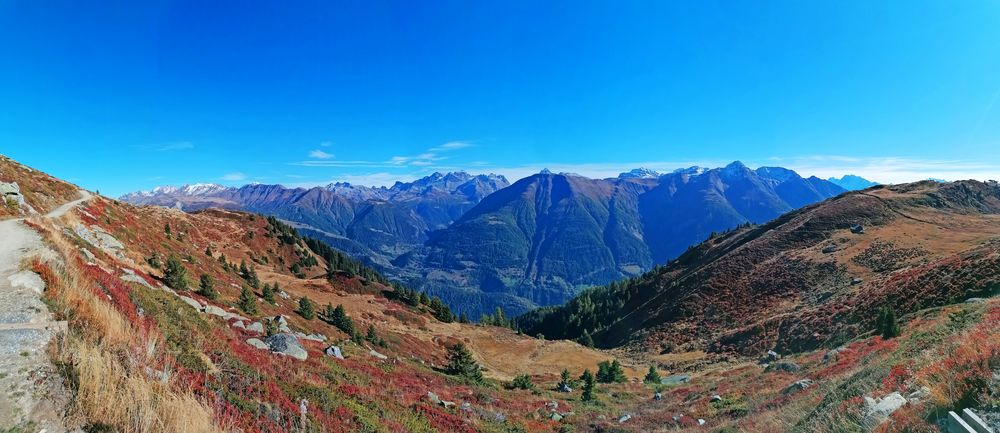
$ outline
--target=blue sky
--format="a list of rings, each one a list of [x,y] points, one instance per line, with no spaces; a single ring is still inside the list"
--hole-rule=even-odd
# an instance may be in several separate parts
[[[254,182],[306,185],[342,180],[365,184],[384,184],[445,170],[503,173],[515,179],[544,167],[601,177],[639,166],[664,169],[696,164],[714,166],[738,159],[752,165],[781,165],[821,176],[853,172],[884,182],[939,178],[1000,178],[1000,2],[889,1],[777,2],[357,1],[110,2],[100,6],[69,1],[13,0],[0,2],[0,153],[90,188],[114,195],[162,184],[215,182],[232,185]]]

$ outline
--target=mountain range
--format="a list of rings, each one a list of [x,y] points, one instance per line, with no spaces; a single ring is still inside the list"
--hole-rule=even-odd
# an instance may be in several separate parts
[[[683,253],[688,247],[716,233],[748,223],[764,223],[788,211],[841,194],[846,189],[816,177],[803,178],[793,171],[775,166],[751,169],[738,161],[721,168],[692,167],[663,174],[647,169],[636,169],[614,178],[594,179],[572,174],[544,171],[510,184],[502,175],[436,174],[408,183],[398,182],[391,187],[369,187],[338,183],[308,189],[256,184],[235,188],[207,185],[156,188],[152,191],[127,194],[120,199],[135,204],[174,207],[190,211],[211,207],[246,210],[276,216],[289,222],[304,234],[320,239],[372,265],[392,277],[433,294],[476,317],[501,305],[511,315],[539,306],[560,304],[584,288],[642,273]]]

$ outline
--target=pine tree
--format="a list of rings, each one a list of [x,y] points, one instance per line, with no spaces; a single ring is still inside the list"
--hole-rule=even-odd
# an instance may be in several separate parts
[[[274,290],[272,288],[269,284],[265,283],[262,290],[262,297],[264,301],[270,304],[275,304],[274,294]]]
[[[470,323],[470,321],[466,313],[464,311],[460,314],[459,321],[461,323],[466,324]]]
[[[578,338],[577,342],[582,345],[592,348],[594,347],[594,341],[592,337],[588,331],[584,330],[583,334]]]
[[[376,343],[379,339],[379,338],[373,325],[370,324],[367,330],[366,339],[371,342]]]
[[[557,385],[557,389],[561,389],[565,387],[572,387],[572,380],[568,369],[564,369],[560,375],[560,380]]]
[[[240,296],[237,303],[238,308],[239,308],[248,314],[254,315],[258,314],[258,310],[256,301],[256,297],[247,287],[243,287],[241,291]]]
[[[616,359],[611,362],[609,373],[611,374],[610,378],[613,383],[623,383],[627,382],[627,378],[621,365],[617,359]]]
[[[171,228],[169,223],[165,223],[164,230],[165,233],[167,238],[170,239],[171,237]]]
[[[647,373],[644,378],[644,383],[651,384],[656,384],[660,383],[661,379],[655,367],[652,364],[649,368]]]
[[[590,401],[594,399],[593,391],[595,387],[595,379],[592,373],[587,368],[581,376],[580,379],[583,383],[583,392],[581,398],[584,401]]]
[[[200,277],[199,294],[207,298],[214,300],[218,298],[218,293],[214,287],[214,279],[210,275],[206,274],[202,274]]]
[[[891,339],[899,336],[901,331],[899,323],[894,310],[890,307],[885,307],[880,311],[877,324],[877,330],[885,340]]]
[[[302,317],[308,320],[312,320],[315,316],[314,303],[307,297],[302,297],[299,301],[299,305],[298,312]]]
[[[176,256],[171,255],[166,262],[166,267],[164,273],[164,281],[167,286],[176,290],[187,290],[187,283],[186,270]]]
[[[465,378],[475,382],[481,382],[483,378],[479,365],[475,361],[471,353],[463,343],[459,342],[449,349],[448,362],[446,369],[447,373]]]
[[[534,387],[531,377],[526,374],[522,374],[515,376],[510,386],[511,389],[520,389],[524,390],[533,389]]]

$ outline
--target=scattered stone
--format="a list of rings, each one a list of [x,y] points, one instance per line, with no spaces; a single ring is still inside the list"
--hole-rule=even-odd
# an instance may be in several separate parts
[[[327,347],[324,352],[327,356],[331,356],[341,360],[345,359],[342,354],[341,349],[337,346],[330,345],[332,346]]]
[[[265,331],[263,324],[260,322],[254,322],[249,325],[246,328],[247,331],[257,333],[262,335]]]
[[[838,359],[840,354],[850,350],[844,347],[840,347],[838,348],[832,349],[826,352],[822,360],[823,364],[827,364],[830,362],[834,362]]]
[[[261,340],[256,338],[251,338],[247,340],[246,339],[246,343],[256,348],[264,350],[270,350],[268,344]]]
[[[123,252],[125,246],[113,236],[108,233],[100,226],[96,226],[89,228],[79,223],[74,229],[75,233],[80,237],[92,245],[104,251],[109,254],[122,259],[126,258]]]
[[[827,254],[829,254],[835,252],[839,250],[839,247],[835,245],[832,245],[825,247],[822,249],[822,253]]]
[[[442,401],[435,393],[428,391],[427,396],[429,400],[433,403],[437,405],[441,405]]]
[[[759,364],[769,364],[776,361],[781,358],[779,354],[772,350],[768,350],[759,360]]]
[[[212,305],[206,305],[204,308],[204,313],[220,317],[224,317],[230,313],[227,312],[219,307]],[[182,295],[181,299],[185,298]]]
[[[632,415],[630,414],[625,414],[619,418],[618,421],[619,424],[624,423],[628,421],[632,418]]]
[[[659,401],[662,400],[662,393],[658,392],[656,392],[653,397],[655,401]]]
[[[714,402],[721,401],[724,399],[719,395],[714,395],[710,397],[710,402]]]
[[[278,353],[305,361],[308,357],[308,353],[301,345],[295,335],[288,333],[280,333],[266,338],[265,341],[272,352]]]
[[[854,234],[864,234],[865,230],[863,226],[859,224],[856,224],[851,227],[850,231]]]
[[[690,380],[690,376],[686,374],[679,374],[675,375],[672,375],[661,379],[661,384],[666,385],[678,385],[688,383]]]
[[[561,421],[564,417],[560,414],[556,412],[552,412],[550,416],[550,420],[558,422]]]
[[[986,301],[986,299],[978,297],[974,297],[966,300],[965,299],[965,303],[982,303]]]
[[[286,292],[282,290],[278,292],[279,297],[280,297],[287,300],[292,298],[291,297],[287,292]]]
[[[699,418],[697,421],[699,426],[701,426],[705,424],[706,422],[706,420]]]
[[[813,385],[813,381],[809,379],[802,379],[793,383],[784,389],[783,392],[785,394],[791,394],[808,388]]]
[[[388,358],[389,357],[374,350],[375,349],[370,349],[369,354],[374,357],[380,360],[387,360]]]
[[[781,371],[790,373],[794,373],[800,371],[801,367],[794,362],[786,361],[779,361],[768,366],[765,371],[769,372],[776,371]]]
[[[232,327],[240,329],[246,329],[244,322],[237,320],[232,323]]]
[[[571,393],[573,390],[568,384],[564,383],[558,387],[557,391],[565,393]]]
[[[851,280],[851,285],[857,285],[863,283],[864,280],[863,279],[859,277],[856,277]]]
[[[869,397],[865,397],[865,401],[867,412],[865,419],[866,424],[872,426],[877,425],[886,420],[894,412],[898,409],[907,404],[907,399],[902,396],[899,392],[893,392],[878,400],[873,399]]]
[[[918,389],[913,391],[907,395],[907,400],[914,403],[918,402],[922,400],[930,395],[930,390],[927,386],[923,386]]]

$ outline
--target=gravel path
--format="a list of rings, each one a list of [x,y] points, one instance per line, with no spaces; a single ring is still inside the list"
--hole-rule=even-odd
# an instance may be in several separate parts
[[[61,388],[61,381],[44,350],[55,333],[65,328],[63,324],[53,322],[46,305],[40,300],[45,284],[37,274],[23,269],[26,259],[38,254],[44,254],[47,250],[39,234],[18,219],[0,221],[0,431],[33,423],[35,430],[50,433],[67,431],[62,424],[58,401],[65,395]],[[46,215],[47,219],[60,217],[77,205],[91,198],[91,194],[81,190],[81,198],[63,205]]]

